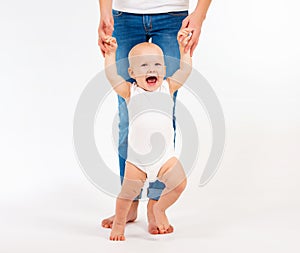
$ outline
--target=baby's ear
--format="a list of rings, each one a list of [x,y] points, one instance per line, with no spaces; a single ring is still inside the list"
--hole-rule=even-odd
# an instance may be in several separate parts
[[[131,78],[135,79],[135,77],[133,69],[129,67],[128,69],[128,73]]]

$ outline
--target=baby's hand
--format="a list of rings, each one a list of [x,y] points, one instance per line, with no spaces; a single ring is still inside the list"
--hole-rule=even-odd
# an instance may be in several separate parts
[[[108,35],[105,39],[104,43],[107,50],[106,53],[106,54],[110,55],[109,54],[117,52],[116,51],[118,46],[117,43],[116,38],[109,36]]]
[[[177,38],[179,46],[180,49],[184,49],[191,37],[192,33],[194,29],[189,28],[185,28],[180,30],[179,31],[177,35]]]

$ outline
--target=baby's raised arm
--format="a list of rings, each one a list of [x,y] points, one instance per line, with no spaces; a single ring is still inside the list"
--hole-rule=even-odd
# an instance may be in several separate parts
[[[177,90],[184,84],[191,72],[192,68],[192,60],[190,56],[190,49],[186,52],[184,52],[185,47],[188,42],[190,39],[190,33],[194,30],[189,28],[184,28],[186,29],[182,29],[178,32],[177,39],[179,45],[180,55],[180,68],[170,77],[167,80],[169,84],[171,94],[172,94]]]
[[[123,77],[120,76],[117,71],[116,60],[116,50],[118,45],[116,39],[110,36],[106,36],[108,37],[104,40],[107,45],[108,50],[105,54],[105,70],[106,76],[110,83],[114,89],[119,95],[125,99],[129,97],[130,95],[130,83],[126,82]]]

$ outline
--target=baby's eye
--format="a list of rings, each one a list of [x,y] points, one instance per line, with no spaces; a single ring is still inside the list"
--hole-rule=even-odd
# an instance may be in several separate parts
[[[140,66],[142,67],[147,67],[149,65],[145,63]]]
[[[161,64],[159,63],[155,63],[155,66],[161,66]]]

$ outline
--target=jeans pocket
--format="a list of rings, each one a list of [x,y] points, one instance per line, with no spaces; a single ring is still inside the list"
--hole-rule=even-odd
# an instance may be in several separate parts
[[[112,10],[112,13],[113,17],[118,17],[122,15],[124,13],[122,11],[114,10]]]
[[[168,12],[167,14],[171,16],[187,16],[188,15],[188,11],[176,11],[174,12]]]

